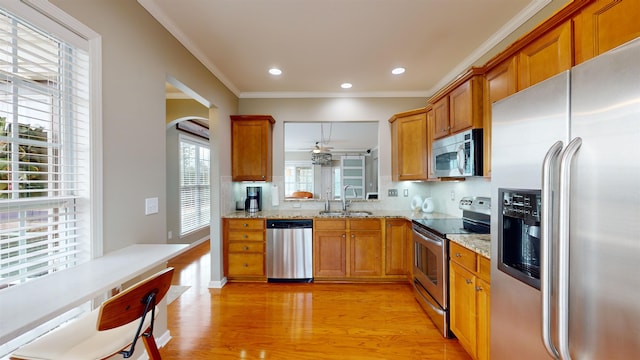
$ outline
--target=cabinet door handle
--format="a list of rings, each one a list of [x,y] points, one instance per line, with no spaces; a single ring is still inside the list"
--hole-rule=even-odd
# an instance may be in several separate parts
[[[460,257],[462,257],[462,254],[460,253],[455,253],[455,256],[459,258]]]
[[[343,239],[346,238],[346,234],[342,234],[342,237]]]
[[[480,286],[476,286],[476,291],[478,291],[479,292],[485,290]]]
[[[465,279],[465,280],[467,284],[471,284],[472,282],[472,280],[470,279]]]
[[[351,238],[355,238],[355,234],[351,234]]]

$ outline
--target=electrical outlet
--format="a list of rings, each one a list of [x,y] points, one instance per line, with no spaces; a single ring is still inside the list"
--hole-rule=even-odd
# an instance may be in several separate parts
[[[403,193],[404,197],[408,197],[409,195],[409,191],[408,189],[404,189]]]
[[[397,197],[398,195],[398,190],[396,189],[389,189],[388,192],[388,196],[391,197]]]

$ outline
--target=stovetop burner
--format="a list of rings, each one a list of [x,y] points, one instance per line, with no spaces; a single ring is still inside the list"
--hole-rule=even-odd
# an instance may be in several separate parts
[[[490,198],[480,197],[465,197],[460,200],[459,208],[463,211],[463,218],[448,218],[426,219],[414,219],[413,223],[427,230],[432,232],[441,237],[445,237],[448,234],[467,234],[471,233],[486,234],[490,234]]]
[[[413,223],[422,227],[429,231],[433,232],[440,237],[444,237],[448,234],[468,234],[470,233],[489,234],[489,226],[485,224],[474,223],[462,218],[443,218],[441,219],[413,219]]]

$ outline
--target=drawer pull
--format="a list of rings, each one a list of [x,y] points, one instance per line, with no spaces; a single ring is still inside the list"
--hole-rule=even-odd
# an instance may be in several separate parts
[[[247,223],[243,223],[243,227],[248,227],[248,224]]]
[[[246,263],[242,265],[246,268],[247,266],[248,268],[248,264]]]
[[[243,248],[246,252],[247,250],[248,252],[249,248],[248,246],[244,246]]]
[[[247,234],[243,234],[243,238],[246,239],[248,238],[248,235]]]

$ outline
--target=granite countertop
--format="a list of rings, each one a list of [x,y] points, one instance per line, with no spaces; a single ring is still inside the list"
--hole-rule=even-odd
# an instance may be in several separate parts
[[[345,218],[345,216],[339,215],[333,216],[323,215],[319,215],[320,210],[269,210],[267,211],[261,211],[254,213],[250,213],[243,211],[237,211],[224,215],[223,218],[240,218],[289,219],[301,219],[324,218]],[[401,210],[366,210],[373,214],[366,216],[356,216],[347,218],[365,218],[369,217],[376,218],[404,218],[409,220],[423,218],[425,219],[450,218],[454,216],[440,213],[426,213]],[[357,212],[359,210],[352,210]]]
[[[302,219],[325,218],[345,218],[345,216],[319,216],[319,210],[299,210],[275,210],[261,211],[254,213],[250,213],[243,211],[238,211],[227,214],[223,218],[249,219],[253,218],[260,219]],[[447,238],[481,255],[490,259],[490,234],[448,234]],[[424,218],[425,219],[450,218],[454,216],[440,213],[426,213],[401,210],[369,210],[372,214],[368,216],[357,216],[348,218],[403,218],[409,220]]]
[[[490,234],[448,234],[446,237],[450,240],[483,256],[490,259]]]

